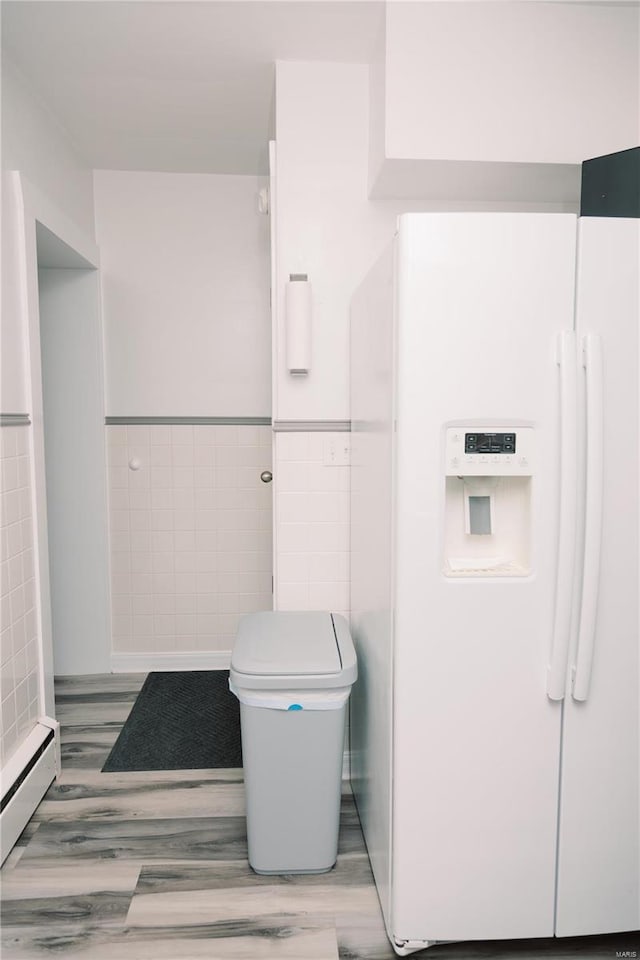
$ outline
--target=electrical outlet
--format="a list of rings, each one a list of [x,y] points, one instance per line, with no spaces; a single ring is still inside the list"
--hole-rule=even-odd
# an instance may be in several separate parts
[[[323,456],[323,462],[325,466],[346,466],[350,465],[351,439],[348,434],[341,435],[334,437],[326,437],[324,441]]]

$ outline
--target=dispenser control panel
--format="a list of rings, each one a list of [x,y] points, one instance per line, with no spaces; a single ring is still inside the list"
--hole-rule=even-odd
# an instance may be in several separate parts
[[[446,431],[445,448],[446,476],[530,476],[533,472],[532,460],[533,450],[533,427],[491,427],[487,425],[476,427],[463,424],[459,426],[447,426]]]
[[[465,454],[515,454],[516,450],[516,433],[487,433],[465,432]]]

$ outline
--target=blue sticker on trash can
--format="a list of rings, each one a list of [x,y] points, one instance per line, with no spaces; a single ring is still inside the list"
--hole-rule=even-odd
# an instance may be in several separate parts
[[[296,710],[301,710],[304,708],[299,704],[291,704],[288,708],[289,711]]]

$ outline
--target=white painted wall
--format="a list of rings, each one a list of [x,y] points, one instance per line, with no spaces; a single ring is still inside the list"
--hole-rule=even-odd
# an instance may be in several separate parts
[[[0,413],[25,413],[29,408],[26,385],[26,347],[24,333],[24,311],[21,287],[20,238],[20,202],[16,179],[9,171],[2,170],[1,191],[2,209],[1,226],[1,276],[0,345]]]
[[[372,105],[369,184],[371,198],[420,198],[440,203],[487,204],[495,210],[500,202],[522,211],[547,202],[566,212],[578,212],[580,192],[580,162],[591,157],[627,148],[638,142],[639,55],[638,6],[610,3],[438,2],[398,2],[386,4],[386,46],[382,61],[378,52],[372,63]]]
[[[92,175],[69,141],[65,132],[48,109],[29,88],[25,78],[3,53],[2,64],[1,130],[2,138],[2,303],[0,334],[2,346],[0,385],[0,405],[3,412],[29,412],[30,403],[27,386],[27,353],[25,331],[24,275],[21,259],[24,243],[21,236],[21,200],[9,171],[18,171],[71,220],[90,236],[94,233]]]
[[[386,52],[387,48],[386,29],[386,11],[385,11],[369,67],[369,187],[373,185],[378,177],[385,160],[386,110]]]
[[[638,83],[639,7],[613,3],[395,2],[387,4],[386,95],[386,156],[398,158],[578,164],[585,159],[635,146],[638,141]]]
[[[94,233],[93,186],[91,170],[70,140],[67,133],[49,109],[29,87],[27,80],[3,53],[2,68],[2,166],[4,170],[18,170],[87,235],[92,237]]]
[[[94,173],[97,237],[101,252],[106,356],[106,414],[113,416],[269,416],[271,399],[271,336],[269,306],[269,220],[257,210],[257,194],[264,181],[253,176],[147,173],[100,170]]]

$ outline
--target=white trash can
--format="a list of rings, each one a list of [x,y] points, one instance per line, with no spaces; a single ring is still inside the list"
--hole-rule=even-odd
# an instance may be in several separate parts
[[[231,660],[229,686],[240,702],[249,863],[257,874],[319,873],[331,870],[337,858],[344,737],[348,697],[357,673],[356,656],[346,619],[327,612],[275,612],[254,613],[241,618]]]

